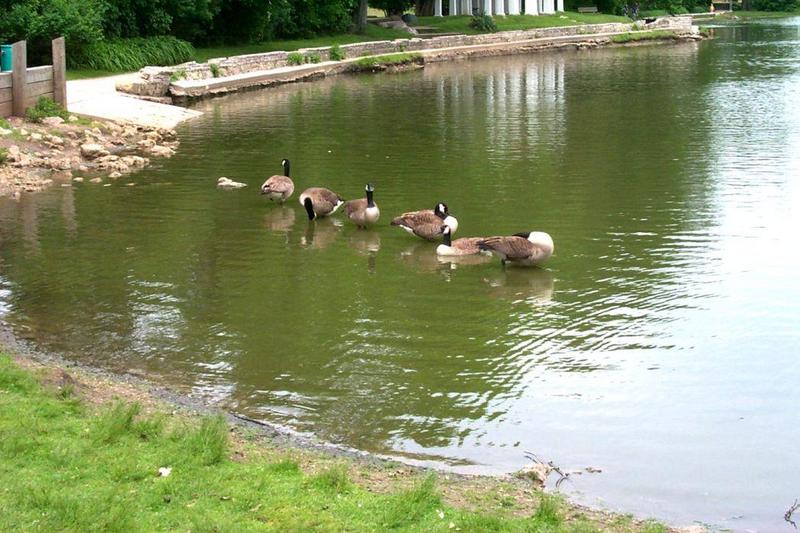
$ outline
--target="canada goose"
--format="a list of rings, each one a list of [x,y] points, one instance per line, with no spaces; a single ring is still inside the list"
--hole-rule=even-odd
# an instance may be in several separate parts
[[[391,225],[398,226],[412,234],[431,241],[436,240],[442,236],[442,228],[446,226],[450,227],[452,233],[456,233],[458,226],[458,220],[450,214],[446,204],[439,202],[433,210],[424,210],[405,213],[395,218],[391,221]]]
[[[306,188],[299,197],[300,204],[304,206],[308,215],[309,220],[313,220],[317,218],[325,217],[332,214],[344,203],[341,197],[329,189],[321,187]]]
[[[544,232],[524,232],[509,236],[491,237],[481,240],[478,244],[481,250],[488,250],[500,257],[503,265],[510,262],[526,266],[537,265],[551,257],[554,250],[554,244],[550,235]]]
[[[461,256],[478,254],[482,252],[478,244],[484,239],[480,237],[460,238],[452,242],[451,237],[452,229],[447,225],[441,227],[443,239],[443,243],[438,246],[436,250],[437,255],[442,256]]]
[[[345,202],[345,211],[348,217],[360,228],[364,228],[377,222],[379,218],[380,214],[379,208],[373,199],[374,186],[370,182],[365,186],[366,198],[352,200]]]
[[[265,181],[261,188],[261,193],[268,196],[271,201],[276,201],[282,203],[291,196],[294,191],[294,184],[290,177],[290,161],[283,158],[282,163],[284,175],[273,175]]]

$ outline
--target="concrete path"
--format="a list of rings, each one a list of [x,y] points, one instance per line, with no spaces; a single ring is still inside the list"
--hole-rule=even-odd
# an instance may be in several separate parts
[[[94,118],[125,121],[141,125],[168,128],[173,128],[181,122],[201,115],[201,112],[192,110],[177,106],[146,101],[117,92],[115,88],[117,82],[132,75],[129,74],[81,80],[67,81],[67,106],[69,111]]]

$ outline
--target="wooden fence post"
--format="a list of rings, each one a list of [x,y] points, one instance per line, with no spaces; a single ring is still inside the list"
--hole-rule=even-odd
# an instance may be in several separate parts
[[[66,82],[66,69],[65,46],[65,41],[62,36],[52,41],[52,53],[53,81],[54,101],[67,108]]]
[[[15,42],[12,46],[12,114],[19,117],[25,117],[27,85],[27,52],[26,41]]]

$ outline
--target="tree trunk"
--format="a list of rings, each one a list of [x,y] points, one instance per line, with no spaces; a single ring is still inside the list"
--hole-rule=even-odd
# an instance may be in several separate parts
[[[434,0],[415,0],[415,12],[416,16],[434,16]]]
[[[354,12],[353,17],[354,31],[357,33],[364,33],[366,29],[367,24],[368,8],[368,0],[359,0],[359,4]]]

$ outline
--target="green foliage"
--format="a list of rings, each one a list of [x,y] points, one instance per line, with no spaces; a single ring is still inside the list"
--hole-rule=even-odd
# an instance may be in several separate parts
[[[562,521],[561,514],[561,501],[558,497],[544,493],[541,495],[539,504],[533,517],[536,521],[552,526],[556,526],[560,525]]]
[[[435,487],[435,475],[430,475],[421,483],[412,489],[399,493],[387,508],[383,520],[388,528],[395,528],[406,527],[420,520],[425,514],[429,513],[441,504],[441,498]]]
[[[140,411],[140,406],[138,403],[128,404],[120,401],[116,401],[109,410],[107,410],[99,416],[93,429],[93,434],[95,442],[102,444],[108,444],[114,442],[124,435],[128,433],[133,423],[134,418]]]
[[[356,69],[369,70],[379,66],[387,66],[407,64],[420,60],[422,56],[418,53],[395,53],[397,54],[392,54],[364,57],[354,63]]]
[[[180,69],[175,71],[170,74],[170,82],[174,82],[185,79],[186,77],[186,72],[184,69]]]
[[[320,490],[341,494],[347,492],[353,487],[349,480],[347,470],[344,466],[338,465],[331,467],[312,477],[309,480],[310,485]]]
[[[313,52],[308,54],[305,58],[307,63],[311,63],[316,64],[321,62],[321,56],[318,52]]]
[[[214,78],[218,78],[220,76],[220,72],[219,65],[215,63],[209,63],[209,68]]]
[[[473,15],[469,23],[469,27],[480,32],[496,32],[498,29],[494,19],[489,15],[483,14]]]
[[[666,30],[657,30],[644,33],[624,33],[611,36],[611,41],[615,43],[624,43],[636,41],[666,39],[674,38],[676,36],[673,32]]]
[[[69,49],[84,44],[98,41],[103,38],[102,23],[106,6],[104,0],[24,0],[18,1],[0,0],[0,42],[12,42],[24,39],[28,41],[28,50],[29,64],[50,64],[50,40],[60,36],[65,37]]]
[[[205,417],[201,422],[199,427],[185,434],[183,437],[184,442],[190,451],[190,455],[201,464],[206,466],[211,465],[218,464],[225,459],[229,446],[228,427],[223,417],[219,416]]]
[[[301,65],[305,63],[305,58],[303,54],[298,52],[290,52],[287,57],[287,61],[289,65]]]
[[[1,117],[0,118],[0,128],[5,129],[11,129],[12,127],[10,123],[5,118]]]
[[[335,61],[340,61],[346,58],[345,53],[341,49],[341,48],[337,43],[330,48],[329,52],[329,56],[330,60]]]
[[[190,43],[170,36],[124,39],[109,41],[104,41],[90,44],[73,51],[67,55],[68,67],[73,68],[120,72],[137,70],[147,65],[172,65],[188,61],[193,57],[194,49]]]
[[[797,11],[800,7],[800,0],[750,0],[748,8],[752,10],[759,11],[788,12]]]
[[[374,8],[383,10],[386,16],[392,16],[401,15],[414,6],[415,4],[414,0],[369,0],[369,6]]]
[[[58,116],[65,120],[69,119],[69,114],[65,108],[48,97],[40,97],[37,101],[36,105],[26,109],[26,119],[30,122],[41,123],[43,118],[54,116]]]
[[[7,159],[8,153],[6,148],[2,147],[0,147],[0,165],[1,165],[5,164]]]

